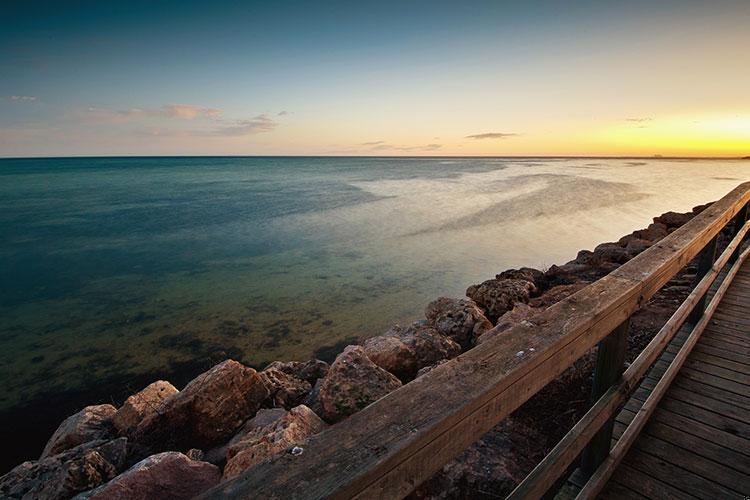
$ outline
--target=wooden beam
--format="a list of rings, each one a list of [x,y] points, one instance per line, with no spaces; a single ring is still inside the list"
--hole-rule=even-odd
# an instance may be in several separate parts
[[[694,281],[694,285],[698,283],[710,270],[716,258],[716,254],[718,235],[713,237],[700,253],[697,271]],[[689,324],[696,324],[702,315],[705,309],[706,296],[704,294],[699,300],[687,320]]]
[[[399,498],[406,495],[474,442],[568,367],[632,314],[702,248],[750,198],[750,182],[741,185],[682,227],[620,268],[621,273],[607,276],[549,308],[534,319],[534,324],[521,324],[472,349],[386,396],[358,413],[318,434],[302,445],[304,452],[298,455],[284,454],[259,465],[205,493],[202,498],[345,498],[360,497]]]
[[[708,324],[711,316],[718,306],[722,298],[731,284],[733,278],[750,253],[749,247],[740,256],[731,269],[707,307],[706,312],[696,325],[676,356],[647,398],[640,409],[618,441],[607,458],[595,472],[576,498],[582,500],[595,498],[602,490],[616,468],[620,463],[664,395],[685,361],[691,350]]]

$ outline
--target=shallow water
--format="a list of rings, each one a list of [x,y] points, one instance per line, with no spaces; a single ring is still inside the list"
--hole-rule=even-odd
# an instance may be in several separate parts
[[[750,177],[750,162],[723,160],[650,160],[447,158],[202,158],[95,158],[0,160],[0,378],[0,412],[11,433],[24,426],[18,420],[57,394],[61,403],[47,413],[71,411],[70,405],[116,398],[158,376],[181,383],[213,362],[230,356],[257,368],[274,359],[330,358],[346,343],[383,332],[391,323],[419,319],[426,304],[438,295],[461,296],[466,287],[507,268],[525,265],[540,268],[572,259],[578,251],[646,226],[652,217],[668,210],[683,211],[718,198]]]

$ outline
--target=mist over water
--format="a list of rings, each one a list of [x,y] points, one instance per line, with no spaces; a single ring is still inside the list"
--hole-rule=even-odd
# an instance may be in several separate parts
[[[545,267],[573,259],[578,252],[650,224],[652,217],[668,210],[683,211],[718,198],[750,177],[749,162],[721,160],[645,160],[453,158],[77,158],[0,160],[0,232],[0,412],[16,411],[52,394],[76,394],[77,401],[92,403],[119,397],[127,384],[160,377],[180,383],[214,362],[231,357],[258,368],[271,361],[333,356],[343,344],[384,332],[393,323],[419,319],[426,303],[439,296],[462,296],[466,287],[513,266]]]

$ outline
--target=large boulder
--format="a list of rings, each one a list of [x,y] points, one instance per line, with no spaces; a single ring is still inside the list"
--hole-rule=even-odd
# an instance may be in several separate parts
[[[544,288],[545,282],[544,273],[541,271],[533,268],[523,267],[519,269],[510,269],[502,272],[496,276],[496,279],[520,279],[528,281],[534,284],[538,288],[536,289]]]
[[[148,416],[154,414],[164,401],[168,397],[179,392],[173,385],[166,381],[159,380],[149,385],[139,392],[128,397],[124,403],[116,412],[113,419],[113,424],[120,435],[129,435],[134,431],[140,422]]]
[[[224,442],[232,436],[245,420],[254,415],[269,395],[269,391],[259,374],[253,369],[245,366],[233,360],[227,360],[217,365],[194,379],[181,391],[167,398],[155,413],[147,416],[138,426],[133,435],[135,440],[152,449],[169,449],[186,450],[191,448],[208,449]]]
[[[365,355],[374,363],[385,370],[395,375],[403,382],[413,379],[420,368],[431,365],[439,360],[454,357],[461,353],[461,347],[448,337],[443,335],[431,326],[416,323],[405,329],[396,325],[383,335],[374,337],[365,341],[363,347]]]
[[[678,213],[671,211],[669,211],[653,219],[654,223],[658,223],[667,226],[667,228],[676,228],[681,226],[690,221],[695,215],[692,213]]]
[[[472,285],[466,290],[466,295],[486,311],[486,315],[491,321],[495,321],[506,312],[512,309],[516,303],[521,302],[526,303],[537,290],[535,284],[525,279],[515,279],[497,279],[488,280],[478,285]]]
[[[559,285],[551,288],[539,297],[534,298],[529,301],[529,306],[536,308],[541,308],[545,309],[550,306],[562,300],[586,287],[589,283],[584,281],[566,285]]]
[[[292,409],[285,415],[262,427],[256,427],[241,436],[239,434],[227,450],[227,462],[223,475],[225,479],[233,477],[248,468],[266,459],[283,452],[296,445],[302,444],[307,438],[322,431],[327,426],[313,411],[303,404]]]
[[[220,446],[214,448],[205,453],[204,457],[205,461],[222,467],[226,462],[227,449],[246,435],[255,429],[271,425],[274,422],[288,413],[284,408],[265,408],[259,410],[254,417],[246,421],[237,433],[226,443]]]
[[[322,408],[324,419],[330,422],[336,422],[350,415],[359,411],[402,385],[399,379],[387,371],[382,369],[370,360],[366,355],[363,348],[359,346],[348,346],[336,359],[321,384],[318,397]]]
[[[56,455],[50,456],[35,462],[24,462],[0,478],[0,497],[5,498],[42,499],[50,500],[67,499],[80,492],[94,488],[115,476],[126,467],[127,445],[127,438],[121,438],[109,441],[90,441]]]
[[[96,489],[78,496],[77,500],[89,499],[94,500],[149,500],[153,499],[168,500],[180,500],[193,498],[220,482],[221,474],[219,468],[206,462],[194,460],[179,452],[164,452],[146,458],[112,480]]]
[[[291,361],[289,362],[274,361],[265,368],[264,371],[271,369],[277,369],[289,375],[306,381],[312,385],[319,379],[324,377],[327,373],[329,366],[326,362],[316,359],[312,359],[306,362]]]
[[[298,405],[312,389],[311,384],[307,381],[296,377],[276,368],[269,367],[260,372],[261,378],[269,391],[269,395],[265,405],[273,407],[282,407],[288,409]]]
[[[492,323],[485,317],[484,313],[472,299],[457,299],[441,297],[427,305],[425,312],[426,319],[438,332],[450,338],[459,344],[465,349],[469,348],[479,336],[492,328]]]
[[[113,425],[113,418],[117,411],[114,406],[107,404],[88,406],[63,421],[47,443],[41,455],[40,460],[89,441],[114,438]]]
[[[622,246],[618,243],[602,243],[594,249],[592,258],[590,264],[596,264],[608,262],[613,263],[622,264],[626,262],[631,258],[631,254]]]

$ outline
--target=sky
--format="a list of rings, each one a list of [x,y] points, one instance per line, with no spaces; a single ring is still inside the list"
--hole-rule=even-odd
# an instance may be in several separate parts
[[[441,155],[726,156],[750,156],[750,1],[637,1],[619,2],[387,1],[368,2],[206,1],[67,1],[3,0],[0,19],[0,156],[137,155]]]

